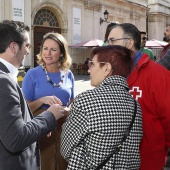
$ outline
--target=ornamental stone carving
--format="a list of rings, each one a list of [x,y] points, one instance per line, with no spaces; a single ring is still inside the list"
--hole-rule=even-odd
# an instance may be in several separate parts
[[[100,11],[102,7],[102,4],[93,0],[85,0],[84,3],[85,9],[93,10],[98,11]]]
[[[152,14],[149,14],[148,18],[149,16],[149,22],[163,22],[165,20],[166,16],[167,15],[160,15],[160,13],[156,13]]]

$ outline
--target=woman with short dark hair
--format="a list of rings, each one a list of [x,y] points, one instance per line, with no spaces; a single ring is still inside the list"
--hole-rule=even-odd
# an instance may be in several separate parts
[[[91,59],[89,62],[89,69],[91,85],[97,88],[84,92],[76,97],[71,107],[70,114],[65,124],[63,125],[61,143],[61,153],[68,162],[68,169],[91,170],[106,169],[111,170],[116,169],[137,170],[140,166],[140,158],[139,147],[142,136],[142,115],[139,103],[135,108],[135,101],[130,94],[126,79],[130,73],[133,63],[131,57],[133,52],[125,47],[117,46],[106,46],[94,48],[91,54]],[[118,154],[114,154],[115,149],[119,149]],[[133,127],[129,131],[129,136],[127,130],[129,127]]]

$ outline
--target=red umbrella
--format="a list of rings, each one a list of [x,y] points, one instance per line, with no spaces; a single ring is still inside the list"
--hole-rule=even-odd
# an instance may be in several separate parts
[[[146,41],[145,47],[146,45],[146,47],[155,48],[162,48],[168,44],[168,43],[164,41],[161,41],[153,39],[151,40]]]
[[[93,40],[86,41],[76,44],[69,46],[72,47],[91,47],[102,46],[104,42],[102,40],[96,39],[91,39]]]

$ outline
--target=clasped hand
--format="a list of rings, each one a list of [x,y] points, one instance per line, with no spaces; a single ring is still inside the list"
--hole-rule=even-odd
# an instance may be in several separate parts
[[[56,120],[60,119],[61,118],[65,115],[65,108],[61,106],[58,104],[54,104],[48,108],[47,111],[50,111],[54,116]],[[51,132],[50,131],[47,135],[47,137],[50,137],[51,136]]]
[[[60,99],[55,96],[44,96],[46,97],[42,97],[41,99],[44,104],[47,104],[51,106],[54,104],[57,104],[62,105],[62,103]]]

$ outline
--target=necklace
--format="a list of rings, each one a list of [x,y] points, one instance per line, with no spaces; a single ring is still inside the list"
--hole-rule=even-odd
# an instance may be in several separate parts
[[[43,71],[45,71],[47,82],[48,82],[52,85],[53,89],[55,87],[60,87],[60,89],[63,83],[63,80],[66,74],[64,71],[60,70],[60,80],[59,84],[54,83],[50,78],[46,69],[45,66],[42,65]]]

